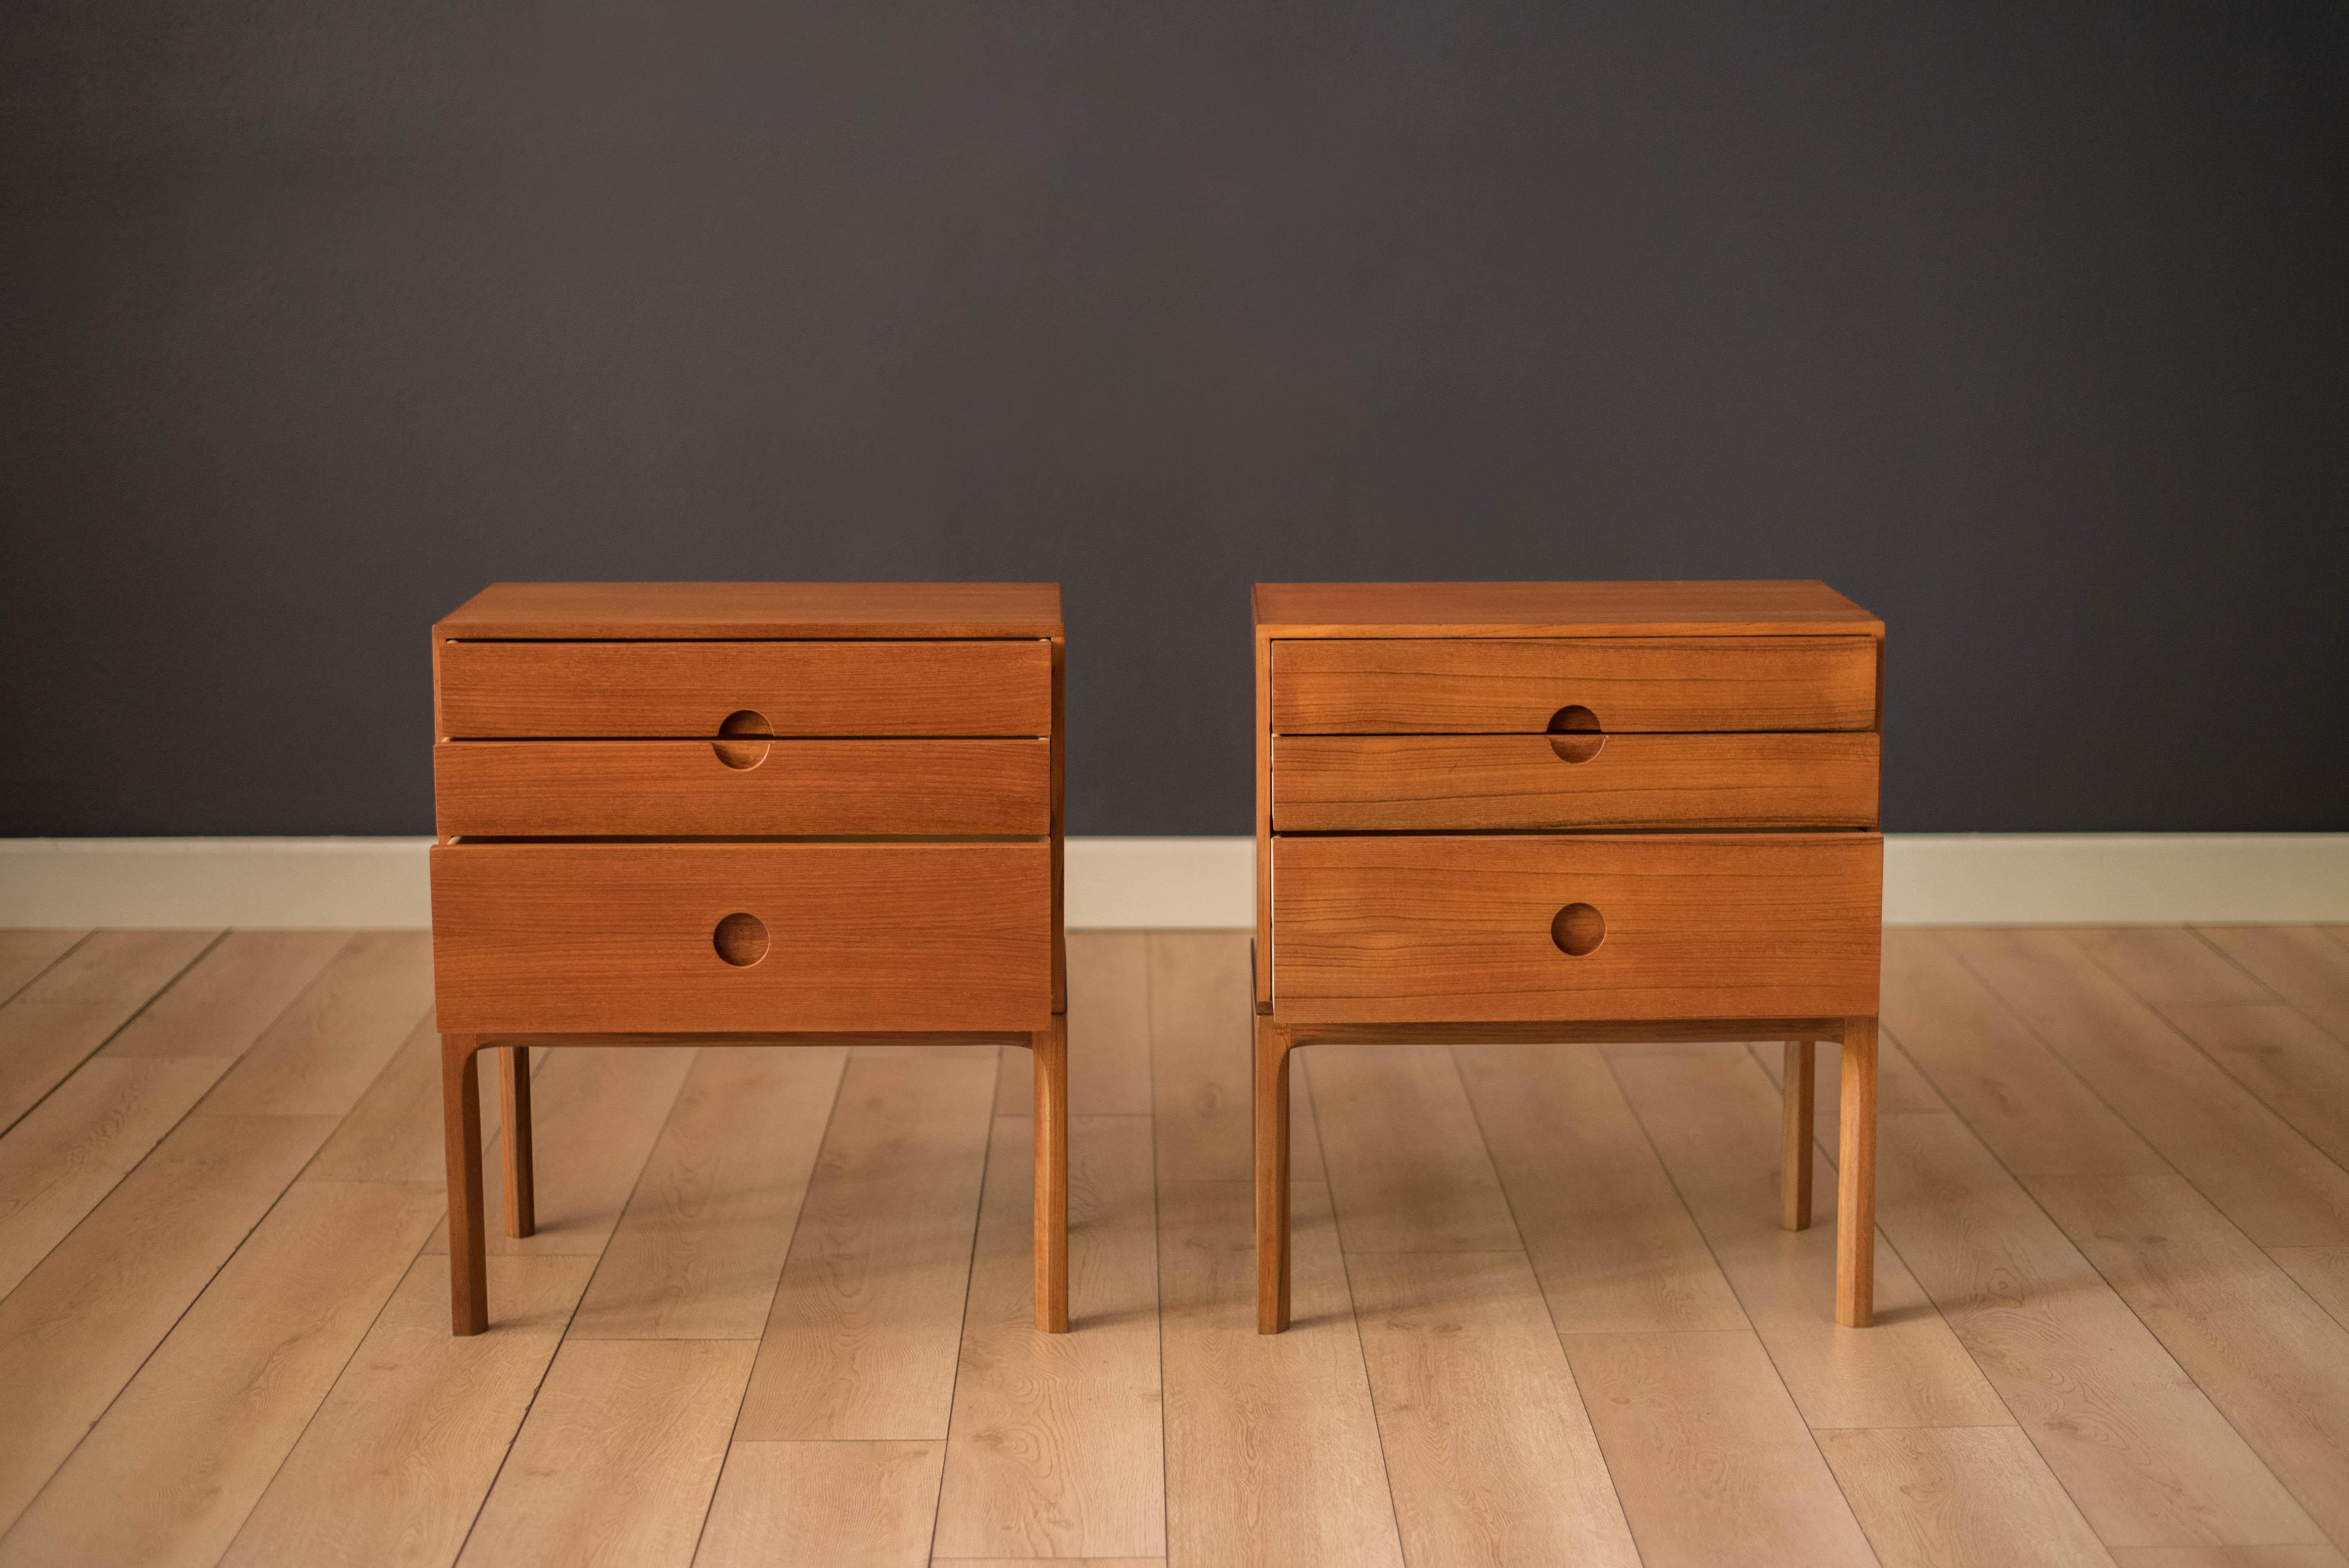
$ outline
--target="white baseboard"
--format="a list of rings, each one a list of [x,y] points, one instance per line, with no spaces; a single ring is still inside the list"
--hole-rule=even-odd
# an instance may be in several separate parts
[[[2349,922],[2349,833],[2319,834],[1887,835],[1885,914],[1887,924],[2243,923]],[[0,927],[128,927],[424,928],[429,922],[425,838],[0,840]],[[1071,929],[1245,928],[1253,924],[1253,841],[1246,838],[1071,838],[1067,851],[1067,917]]]

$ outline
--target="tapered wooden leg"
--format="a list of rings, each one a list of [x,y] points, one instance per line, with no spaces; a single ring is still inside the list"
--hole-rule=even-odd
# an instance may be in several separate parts
[[[1290,1233],[1288,1031],[1263,1015],[1256,1019],[1254,1099],[1254,1202],[1259,1334],[1283,1333],[1290,1324]]]
[[[1033,1057],[1035,1163],[1034,1179],[1034,1306],[1037,1329],[1049,1333],[1069,1332],[1067,1248],[1067,1075],[1065,1016],[1055,1015],[1051,1028],[1031,1035]]]
[[[1807,1230],[1813,1219],[1814,1137],[1814,1041],[1806,1039],[1785,1041],[1782,1083],[1782,1114],[1781,1228],[1791,1231]]]
[[[476,1037],[443,1035],[444,1126],[450,1215],[449,1265],[452,1308],[452,1332],[459,1336],[478,1335],[487,1327],[484,1215]]]
[[[500,1061],[507,1233],[512,1238],[525,1238],[534,1233],[534,1174],[528,1047],[517,1045],[496,1051]]]
[[[1863,1328],[1872,1324],[1878,1065],[1878,1021],[1873,1017],[1847,1019],[1841,1063],[1840,1132],[1837,1179],[1837,1317],[1842,1326]]]

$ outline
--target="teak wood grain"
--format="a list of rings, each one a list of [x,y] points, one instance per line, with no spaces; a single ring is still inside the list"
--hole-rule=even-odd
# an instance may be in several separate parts
[[[922,843],[464,844],[432,851],[439,1016],[444,1032],[1043,1029],[1052,1017],[1050,851],[1043,843]],[[712,940],[718,923],[740,912],[764,923],[769,947],[759,961],[739,967],[719,957]]]
[[[1252,593],[1257,625],[1281,637],[1421,637],[1882,634],[1881,621],[1816,580],[1758,581],[1258,583]]]
[[[1856,637],[1501,639],[1288,639],[1270,643],[1272,722],[1274,734],[1543,733],[1563,707],[1586,707],[1605,733],[1865,730],[1874,727],[1877,641]]]
[[[438,826],[443,837],[736,837],[902,835],[1042,837],[1051,829],[1050,741],[1025,739],[450,741],[434,748]]]
[[[709,641],[448,642],[439,651],[440,738],[715,738],[736,712],[756,713],[775,737],[1036,737],[1052,734],[1050,643],[1039,639],[994,641]]]
[[[1691,835],[1575,838],[1402,837],[1277,838],[1275,841],[1275,1014],[1301,1021],[1353,1018],[1384,1020],[1754,1018],[1871,1014],[1876,1009],[1881,841],[1874,833],[1825,835]],[[1552,917],[1577,902],[1596,907],[1606,920],[1604,939],[1593,952],[1571,957],[1552,940]]]
[[[1056,583],[502,583],[492,584],[435,625],[435,637],[483,639],[845,638],[935,638],[1056,637],[1062,634],[1061,592]]]
[[[1272,830],[1282,832],[1661,828],[1872,828],[1878,820],[1878,737],[1855,733],[1605,735],[1595,756],[1569,761],[1546,735],[1274,737]]]

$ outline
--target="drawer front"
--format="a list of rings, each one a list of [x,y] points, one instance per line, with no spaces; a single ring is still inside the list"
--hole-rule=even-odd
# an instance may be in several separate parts
[[[1658,827],[1756,829],[1871,827],[1878,821],[1879,738],[1872,732],[1826,733],[1403,736],[1279,736],[1273,741],[1272,824],[1277,831],[1380,830],[1426,831]]]
[[[823,1030],[1032,1029],[1047,1026],[1052,1010],[1051,855],[1049,844],[666,844],[644,845],[520,844],[436,846],[431,854],[437,1008],[443,1032],[662,1032]]]
[[[1586,707],[1606,733],[1872,729],[1876,713],[1877,642],[1871,637],[1790,637],[1546,639],[1295,639],[1272,642],[1272,728],[1290,734],[1539,733],[1567,707]]]
[[[778,736],[936,737],[1035,737],[1051,734],[1050,645],[1041,641],[937,641],[456,642],[439,645],[438,691],[441,734],[449,738],[543,738],[715,737],[730,716],[748,710]]]
[[[800,835],[1045,835],[1051,826],[1049,739],[838,740],[746,738],[727,740],[451,741],[434,748],[439,829],[443,837],[747,837]]]
[[[1849,1016],[1876,1012],[1880,938],[1881,839],[1873,833],[1516,838],[1395,837],[1277,839],[1274,842],[1273,985],[1277,1010],[1293,1019],[1408,1022]]]

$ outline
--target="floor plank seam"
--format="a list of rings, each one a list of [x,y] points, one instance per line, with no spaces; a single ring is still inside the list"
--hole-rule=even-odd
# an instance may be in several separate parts
[[[790,1254],[804,1215],[809,1188],[812,1183],[815,1167],[821,1163],[823,1148],[829,1137],[839,1108],[841,1095],[847,1078],[847,1070],[853,1060],[853,1049],[842,1063],[842,1070],[833,1077],[833,1097],[827,1109],[824,1124],[814,1142],[814,1153],[810,1162],[809,1175],[802,1189],[800,1202],[793,1213],[791,1236],[786,1238],[781,1252],[782,1264],[778,1268],[775,1289],[769,1292],[769,1309],[771,1314],[774,1291],[780,1289],[781,1274],[788,1267]],[[724,1457],[720,1460],[718,1473],[713,1479],[709,1501],[704,1507],[700,1528],[697,1532],[692,1553],[686,1559],[688,1566],[698,1558],[719,1488],[723,1483],[727,1465],[731,1462],[741,1411],[746,1402],[751,1378],[746,1376],[737,1399],[733,1420],[730,1425]],[[593,1272],[580,1294],[578,1302],[583,1305],[593,1284]],[[647,1160],[649,1166],[652,1150],[658,1148],[660,1135],[657,1136],[648,1147]],[[763,1322],[757,1342],[763,1344],[767,1326]],[[675,1116],[678,1108],[674,1102],[668,1114]],[[616,1237],[619,1226],[616,1222],[612,1234]],[[755,1376],[756,1357],[754,1353],[751,1370]],[[568,1339],[569,1326],[566,1323],[564,1339]],[[661,1132],[666,1133],[667,1121],[665,1118]],[[573,1315],[574,1321],[579,1307],[574,1305]],[[599,1253],[597,1266],[600,1271],[603,1259]],[[681,1079],[679,1099],[683,1098]],[[638,1184],[643,1180],[639,1171]],[[625,1204],[621,1214],[625,1219]],[[549,1367],[554,1360],[549,1357]]]
[[[2144,994],[2122,974],[2076,942],[2071,944],[2196,1052],[2256,1101],[2283,1119],[2254,1087],[2244,1080],[2239,1069],[2212,1052],[2171,1016],[2167,1007]],[[2318,1035],[2348,1050],[2349,1043],[2341,1040],[2334,1033],[2211,943],[2198,928],[2189,927],[2193,935],[2237,973],[2269,994],[2267,1002],[2253,1000],[2232,1004],[2242,1006],[2279,1006],[2307,1023]],[[2314,1151],[2348,1175],[2349,1161],[2308,1140]]]
[[[5,996],[0,996],[0,1006],[13,1000],[76,952],[96,934],[94,930],[85,932],[37,970],[10,990]]]
[[[1161,1547],[1171,1568],[1174,1548],[1171,1497],[1173,1486],[1170,1455],[1173,1439],[1168,1428],[1169,1401],[1165,1367],[1165,1272],[1162,1264],[1161,1243],[1162,1230],[1160,1149],[1158,1138],[1158,1011],[1154,978],[1159,965],[1155,962],[1161,938],[1154,933],[1145,934],[1143,965],[1143,1069],[1148,1088],[1150,1182],[1152,1210],[1151,1258],[1154,1284],[1154,1326],[1156,1353],[1160,1443]]]
[[[297,1176],[289,1178],[254,1222],[240,1237],[173,1316],[171,1324],[140,1356],[139,1363],[91,1418],[88,1425],[50,1470],[41,1485],[28,1497],[23,1509],[0,1530],[0,1538],[11,1532],[34,1508],[127,1391],[246,1244],[291,1191]]]
[[[959,1384],[963,1351],[970,1331],[971,1279],[976,1270],[976,1243],[985,1210],[988,1176],[992,1164],[994,1124],[1001,1119],[995,1110],[1005,1051],[1018,1047],[998,1047],[997,1074],[988,1080],[987,1133],[982,1141],[978,1177],[971,1215],[970,1246],[963,1274],[963,1310],[955,1344],[954,1376],[948,1380],[947,1419],[939,1445],[939,1463],[936,1488],[933,1500],[931,1528],[922,1556],[926,1561],[934,1553],[945,1493],[946,1467],[953,1439],[955,1395]],[[1062,1106],[1064,1120],[1068,1111],[1064,1088]]]
[[[171,974],[135,1008],[78,1057],[67,1070],[0,1129],[1,1138],[19,1126],[67,1081],[142,1015],[159,999],[224,941],[229,934],[224,929]],[[41,972],[45,975],[82,945],[78,943]],[[41,976],[36,975],[15,995],[19,995]]]
[[[419,1240],[406,1266],[395,1279],[367,1326],[353,1340],[350,1353],[336,1369],[334,1377],[323,1380],[322,1391],[317,1403],[305,1418],[301,1427],[266,1480],[254,1491],[252,1503],[247,1509],[244,1517],[238,1522],[237,1529],[229,1538],[229,1542],[222,1554],[233,1550],[235,1541],[239,1538],[265,1497],[301,1445],[353,1362],[357,1360],[367,1341],[398,1295],[399,1288],[430,1243],[432,1233],[429,1228]],[[417,1182],[401,1185],[433,1186],[437,1183]],[[285,1191],[291,1191],[294,1183],[290,1183]],[[302,1179],[297,1173],[296,1183]]]
[[[1598,1053],[1634,1122],[1639,1128],[1654,1161],[1680,1203],[1682,1211],[1694,1229],[1715,1270],[1728,1288],[1744,1322],[1744,1332],[1751,1336],[1762,1352],[1780,1389],[1795,1412],[1819,1463],[1834,1482],[1838,1496],[1844,1502],[1854,1530],[1871,1554],[1881,1564],[1881,1556],[1859,1519],[1858,1511],[1818,1441],[1816,1433],[1795,1396],[1776,1357],[1771,1350],[1767,1340],[1754,1323],[1744,1297],[1719,1256],[1713,1243],[1658,1147],[1636,1101],[1622,1083],[1612,1056],[1603,1051]],[[1754,1070],[1767,1076],[1752,1052],[1749,1041],[1747,1048],[1740,1053]]]
[[[2041,1216],[2063,1243],[2087,1269],[2145,1330],[2160,1354],[2189,1386],[2192,1387],[2230,1430],[2244,1444],[2246,1449],[2282,1491],[2305,1511],[2307,1505],[2300,1502],[2299,1494],[2285,1482],[2258,1447],[2212,1396],[2208,1388],[2185,1367],[2154,1326],[2146,1320],[2136,1305],[2078,1247],[2023,1178],[2011,1168],[1988,1139],[1952,1104],[1950,1112],[1981,1148],[1989,1160],[2003,1173],[2020,1194]],[[2095,1523],[2055,1467],[2046,1451],[2041,1448],[2036,1437],[2027,1425],[2022,1429],[2051,1473],[2071,1500],[2075,1510],[2079,1511],[2083,1519],[2089,1521],[2090,1528],[2109,1549],[2114,1549],[2116,1543],[2106,1539],[2102,1532],[2096,1530]],[[2048,1054],[2068,1071],[2069,1065],[2057,1057],[2051,1047],[2046,1047],[2044,1038],[2026,1020],[2023,1020],[1999,995],[1976,975],[1977,982],[1982,984],[1983,991],[2003,1009],[2023,1025],[2024,1028],[2048,1050]],[[2202,1195],[2199,1187],[2178,1171],[2161,1150],[2147,1142],[2147,1147],[2173,1174],[2199,1197]],[[2106,1104],[2106,1109],[2143,1141],[2143,1136],[2134,1126]],[[2212,1204],[2220,1221],[2240,1233],[2232,1220],[2222,1212],[2218,1212]],[[2096,1096],[2097,1103],[2105,1105],[2101,1096]],[[2278,1274],[2284,1274],[2283,1271],[2277,1265]],[[1934,1302],[1936,1311],[1940,1310],[1939,1302]],[[1973,975],[1971,968],[1967,965],[1967,973]],[[1921,1064],[1917,1064],[1920,1072],[1924,1070]],[[1931,1293],[1927,1291],[1928,1299],[1931,1300]],[[1949,1097],[1944,1092],[1943,1098],[1946,1102]],[[2088,1092],[2093,1096],[2095,1091],[2089,1088]],[[2088,1088],[2084,1080],[2081,1087]],[[2274,1266],[2273,1260],[2270,1259],[2271,1266]],[[1935,1085],[1937,1092],[1940,1092],[1939,1087]],[[2264,1256],[2264,1249],[2259,1249]]]

